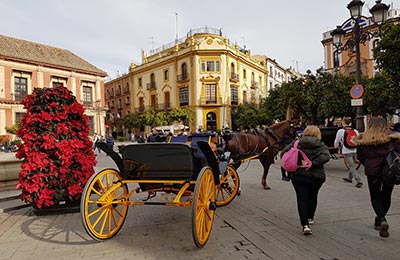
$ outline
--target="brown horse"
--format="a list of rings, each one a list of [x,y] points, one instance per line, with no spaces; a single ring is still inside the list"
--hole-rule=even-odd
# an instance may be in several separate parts
[[[253,133],[233,133],[229,139],[225,138],[225,150],[231,152],[231,157],[234,162],[234,167],[237,169],[240,165],[242,160],[257,155],[259,160],[263,166],[264,171],[262,177],[261,183],[264,189],[270,189],[266,181],[269,169],[279,151],[285,144],[285,137],[289,136],[294,138],[295,132],[292,122],[289,119],[272,125],[263,131],[253,131]],[[268,147],[268,149],[264,149]]]

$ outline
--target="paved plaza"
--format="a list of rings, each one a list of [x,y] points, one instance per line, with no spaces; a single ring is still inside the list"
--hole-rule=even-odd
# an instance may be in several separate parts
[[[363,175],[364,186],[358,190],[353,184],[345,183],[341,179],[347,174],[342,160],[332,160],[326,165],[327,179],[320,192],[315,224],[311,226],[314,233],[310,236],[304,236],[301,231],[296,206],[295,195],[291,182],[281,181],[279,164],[272,165],[268,179],[271,190],[263,190],[260,183],[262,168],[258,161],[243,164],[239,170],[241,181],[241,194],[229,205],[217,209],[212,232],[207,245],[199,250],[192,241],[191,207],[141,206],[130,207],[124,226],[118,235],[106,242],[96,242],[87,235],[82,225],[80,213],[59,214],[40,216],[35,215],[29,207],[0,214],[0,259],[27,259],[31,260],[56,259],[146,259],[153,260],[172,259],[176,260],[199,259],[237,260],[248,259],[289,259],[342,260],[358,259],[367,260],[400,259],[400,190],[396,186],[393,196],[392,206],[388,217],[390,237],[386,239],[380,238],[373,226],[374,214],[370,204],[365,176]],[[110,158],[102,154],[96,167],[96,171],[106,167],[115,167]]]

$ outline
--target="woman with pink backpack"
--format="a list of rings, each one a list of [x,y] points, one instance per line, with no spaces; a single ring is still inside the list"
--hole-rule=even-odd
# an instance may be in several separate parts
[[[300,138],[284,148],[281,153],[281,157],[287,152],[296,144],[298,149],[304,152],[306,156],[309,160],[303,160],[302,156],[297,157],[299,166],[294,172],[291,172],[291,179],[297,198],[297,202],[298,212],[302,229],[304,235],[308,235],[313,234],[309,224],[314,224],[314,217],[317,206],[318,193],[322,185],[325,181],[325,173],[324,166],[330,159],[330,154],[326,145],[321,140],[321,133],[319,128],[315,126],[308,126]],[[300,166],[304,164],[304,168]]]

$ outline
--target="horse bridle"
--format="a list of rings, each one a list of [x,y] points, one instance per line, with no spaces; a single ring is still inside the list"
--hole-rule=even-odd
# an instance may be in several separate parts
[[[276,135],[274,131],[268,127],[265,130],[265,131],[268,135],[272,137],[272,138],[275,142],[273,143],[272,144],[267,136],[267,140],[266,140],[269,145],[269,147],[270,147],[274,148],[278,153],[280,150],[281,143],[283,139],[284,138],[281,138],[277,135]],[[291,121],[289,119],[288,122],[290,124],[290,128],[294,128],[294,127]]]

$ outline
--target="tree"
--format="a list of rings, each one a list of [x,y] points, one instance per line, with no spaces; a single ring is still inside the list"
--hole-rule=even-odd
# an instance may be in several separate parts
[[[169,113],[170,123],[174,122],[172,121],[183,122],[189,122],[194,120],[195,118],[195,111],[192,109],[187,107],[185,108],[175,108]]]
[[[377,67],[387,79],[390,79],[395,86],[400,87],[400,24],[389,24],[384,26],[381,33],[381,40],[377,42],[377,44],[374,50],[374,57],[376,61]]]
[[[137,128],[141,129],[144,128],[145,124],[145,120],[141,114],[129,114],[122,118],[122,120],[124,125],[127,129]]]
[[[398,90],[393,89],[393,85],[388,84],[383,75],[378,75],[368,81],[365,86],[365,94],[363,98],[365,105],[367,108],[368,112],[375,116],[380,115],[384,115],[387,113],[393,113],[395,108],[399,108],[399,99]]]
[[[400,24],[389,24],[384,26],[381,33],[381,40],[377,42],[376,48],[374,48],[374,57],[376,61],[377,67],[382,75],[371,82],[370,86],[371,95],[368,96],[370,106],[369,107],[373,112],[388,113],[393,113],[395,109],[400,108],[400,90],[399,92],[400,84]],[[377,98],[375,101],[373,97]],[[365,94],[368,94],[367,90]],[[386,108],[383,111],[382,108]]]
[[[294,114],[300,116],[303,121],[308,124],[323,124],[326,117],[336,116],[354,116],[354,110],[351,106],[349,91],[352,84],[352,79],[339,74],[332,74],[323,72],[320,68],[315,75],[308,71],[304,77],[295,79],[291,82],[285,83],[269,92],[269,96],[266,99],[263,109],[267,109],[268,118],[281,119],[285,119],[287,110],[294,110]]]
[[[236,107],[231,109],[232,116],[232,120],[233,128],[239,128],[246,129],[255,128],[259,127],[262,123],[264,119],[261,117],[263,117],[260,113],[260,112],[255,105],[251,104],[243,104],[245,105],[240,105]]]

